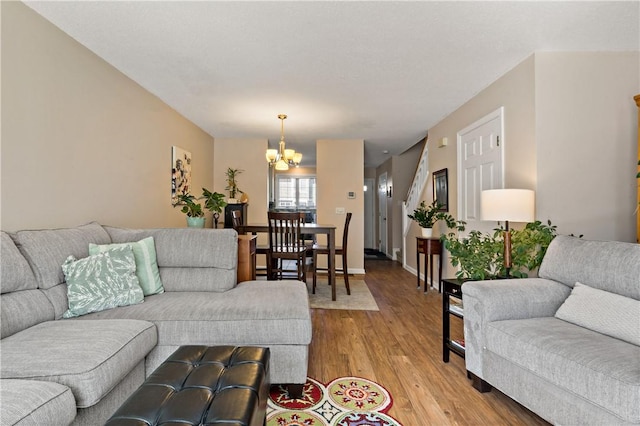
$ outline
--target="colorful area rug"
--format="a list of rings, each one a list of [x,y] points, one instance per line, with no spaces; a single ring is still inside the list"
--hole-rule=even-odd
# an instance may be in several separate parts
[[[384,387],[372,381],[356,377],[340,377],[325,385],[309,377],[303,388],[303,397],[299,399],[291,399],[284,387],[277,385],[271,387],[267,410],[267,426],[402,426],[399,422],[386,414],[391,407],[393,402],[390,394]]]

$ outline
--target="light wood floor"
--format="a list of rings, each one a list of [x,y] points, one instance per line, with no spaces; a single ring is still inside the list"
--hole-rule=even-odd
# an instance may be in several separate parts
[[[384,385],[395,399],[389,414],[406,426],[447,425],[549,425],[545,421],[496,390],[482,394],[474,389],[467,378],[464,360],[452,353],[449,363],[442,363],[441,294],[432,290],[425,294],[416,288],[416,277],[402,268],[398,262],[368,259],[365,263],[365,279],[381,311],[312,310],[313,338],[310,348],[309,376],[325,383],[339,376],[357,376],[370,379]],[[452,334],[454,338],[462,337],[462,321],[452,317]],[[344,285],[341,279],[337,285]]]

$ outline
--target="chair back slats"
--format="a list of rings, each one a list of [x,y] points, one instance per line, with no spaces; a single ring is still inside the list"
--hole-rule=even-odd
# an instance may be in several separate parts
[[[304,281],[306,276],[306,258],[308,249],[301,237],[301,229],[304,219],[304,214],[299,213],[281,212],[268,212],[269,246],[269,250],[267,256],[268,279],[282,279],[285,271],[285,260],[295,260],[296,268],[296,275],[299,280]]]
[[[273,251],[284,253],[296,253],[306,249],[301,238],[301,227],[304,219],[304,215],[299,213],[277,212],[268,212],[269,228],[269,245]]]

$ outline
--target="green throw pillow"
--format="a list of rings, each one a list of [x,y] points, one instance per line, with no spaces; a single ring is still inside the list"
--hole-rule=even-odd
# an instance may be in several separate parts
[[[73,256],[69,256],[62,266],[67,285],[67,292],[69,308],[63,315],[65,319],[120,306],[125,306],[143,302],[144,298],[138,279],[135,274],[135,260],[131,246],[126,246],[78,260]]]
[[[91,243],[89,245],[89,251],[90,255],[101,253],[116,248],[126,246],[130,246],[133,250],[136,266],[136,274],[145,296],[162,293],[165,292],[160,278],[159,269],[157,264],[155,246],[153,237],[148,237],[137,242],[122,243],[102,245],[98,245]]]

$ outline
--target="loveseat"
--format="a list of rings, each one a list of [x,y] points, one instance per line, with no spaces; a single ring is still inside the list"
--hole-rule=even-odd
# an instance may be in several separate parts
[[[311,319],[306,286],[300,281],[251,281],[236,283],[237,251],[237,234],[232,230],[194,229],[123,229],[92,223],[75,228],[47,230],[28,230],[2,234],[1,271],[0,424],[102,424],[160,363],[181,345],[225,345],[270,347],[270,383],[303,384],[306,379],[309,344],[311,340]],[[68,263],[70,254],[77,260],[88,259],[90,244],[92,249],[114,243],[137,242],[152,236],[161,287],[135,303],[78,316],[72,316],[67,284],[61,265]]]
[[[489,390],[493,386],[551,423],[565,425],[609,425],[640,424],[640,245],[631,243],[590,241],[568,236],[557,236],[549,246],[539,270],[538,278],[467,282],[462,285],[464,312],[464,332],[466,348],[466,367],[478,389]]]

